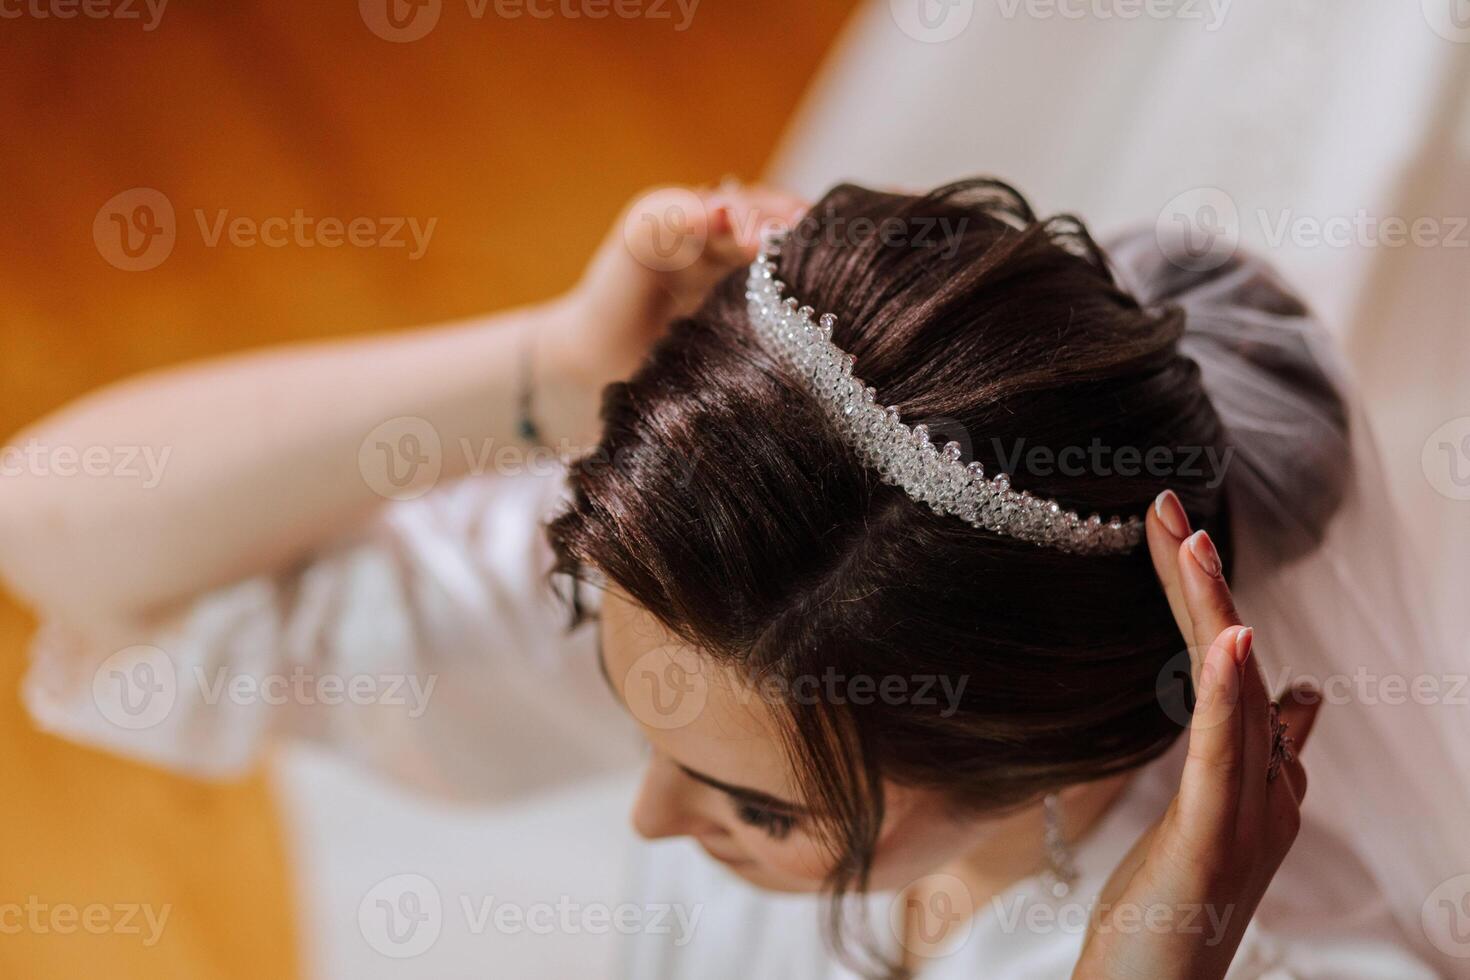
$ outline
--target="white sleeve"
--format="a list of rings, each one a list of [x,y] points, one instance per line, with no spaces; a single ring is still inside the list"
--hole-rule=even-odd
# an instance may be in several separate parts
[[[606,689],[596,664],[594,623],[569,631],[569,608],[547,580],[553,559],[542,526],[565,494],[564,472],[542,475],[475,477],[437,488],[420,499],[388,503],[362,528],[291,568],[250,578],[203,594],[176,612],[151,623],[75,622],[42,614],[22,695],[38,727],[61,736],[200,777],[229,777],[249,767],[273,734],[295,735],[328,745],[400,780],[451,796],[480,800],[501,798],[636,760],[634,733]]]

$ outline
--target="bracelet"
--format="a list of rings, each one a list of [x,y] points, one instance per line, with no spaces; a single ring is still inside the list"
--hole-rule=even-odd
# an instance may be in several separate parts
[[[534,335],[527,331],[523,336],[521,346],[521,367],[518,380],[517,405],[517,433],[524,442],[534,446],[543,445],[542,433],[533,416],[533,404],[534,390],[533,377]]]

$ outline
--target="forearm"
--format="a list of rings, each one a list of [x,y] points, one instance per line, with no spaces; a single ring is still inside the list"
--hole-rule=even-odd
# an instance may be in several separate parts
[[[590,434],[592,393],[563,360],[567,300],[412,332],[273,349],[151,374],[103,389],[10,439],[0,490],[0,569],[23,596],[44,607],[92,615],[148,611],[215,585],[287,562],[384,503],[383,485],[372,473],[374,453],[393,452],[402,427],[383,424],[406,416],[423,420],[438,438],[439,481],[450,480],[495,460],[494,450],[517,441],[517,394],[524,337],[535,335],[539,400],[560,409],[538,420],[548,441],[583,440]],[[128,474],[47,465],[64,446],[68,454],[100,446],[113,461],[132,454],[134,465]]]

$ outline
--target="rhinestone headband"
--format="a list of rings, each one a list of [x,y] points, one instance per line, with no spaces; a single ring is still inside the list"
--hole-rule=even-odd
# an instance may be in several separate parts
[[[1143,539],[1144,527],[1138,518],[1102,520],[1096,513],[1085,519],[1050,500],[1012,489],[1004,472],[987,480],[981,462],[962,463],[960,443],[951,441],[938,450],[923,423],[910,427],[901,421],[897,408],[879,406],[874,389],[852,375],[855,358],[831,341],[835,317],[828,312],[814,318],[815,310],[783,295],[785,284],[775,277],[779,243],[768,239],[749,269],[746,294],[750,319],[759,340],[770,352],[802,378],[866,464],[878,472],[883,482],[901,487],[912,499],[925,503],[937,513],[956,516],[975,527],[1074,554],[1112,554],[1130,551]]]

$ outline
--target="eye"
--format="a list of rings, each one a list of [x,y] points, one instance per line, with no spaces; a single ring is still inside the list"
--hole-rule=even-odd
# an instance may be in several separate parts
[[[797,819],[791,815],[749,803],[736,802],[735,806],[737,818],[742,822],[762,830],[769,836],[777,840],[785,839],[794,828]]]

